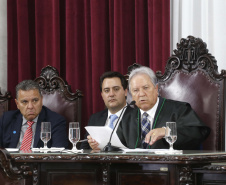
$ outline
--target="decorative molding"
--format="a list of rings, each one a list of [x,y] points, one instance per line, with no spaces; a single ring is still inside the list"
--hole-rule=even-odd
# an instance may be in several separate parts
[[[102,163],[101,167],[102,165],[102,172],[103,178],[102,176],[103,184],[103,185],[107,185],[108,184],[109,174],[109,165],[111,164],[106,163]]]
[[[202,167],[202,169],[206,170],[217,171],[226,171],[226,165],[210,165]]]
[[[184,184],[189,185],[193,185],[194,183],[194,178],[192,172],[192,168],[188,165],[186,166],[182,166],[184,167],[179,168],[179,184],[182,185],[186,185]]]
[[[38,183],[38,178],[39,174],[38,165],[39,164],[35,163],[33,165],[33,171],[32,169],[33,173],[33,185],[37,185]]]
[[[131,71],[142,66],[143,65],[137,64],[139,63],[134,63],[134,64],[129,66],[127,71],[128,71],[126,75],[125,76],[125,77],[128,81],[129,77],[129,76],[131,72]]]
[[[87,153],[88,154],[82,153],[84,154],[76,154],[64,155],[60,154],[56,155],[45,154],[35,155],[30,154],[26,155],[16,154],[11,154],[12,158],[16,161],[18,162],[25,161],[32,161],[34,160],[38,162],[43,160],[46,161],[68,160],[73,161],[82,161],[87,162],[96,160],[105,161],[115,162],[122,161],[120,162],[127,161],[131,161],[145,163],[147,162],[158,161],[158,163],[165,163],[174,161],[181,162],[181,164],[190,162],[194,161],[198,161],[200,163],[210,163],[214,161],[226,161],[226,154],[216,155],[217,154],[209,155],[156,155],[123,155],[117,154],[119,155],[93,154],[91,155]]]
[[[48,65],[49,66],[47,66],[41,70],[41,73],[39,78],[38,76],[35,80],[39,85],[42,91],[43,91],[46,93],[53,93],[54,91],[58,91],[63,93],[64,97],[68,100],[72,101],[77,99],[83,97],[83,93],[79,90],[76,90],[76,93],[72,93],[71,90],[71,86],[65,81],[60,77],[59,78],[59,73],[56,68],[53,67]]]
[[[0,168],[4,171],[6,176],[11,179],[15,180],[19,180],[22,179],[27,178],[27,177],[32,175],[32,171],[31,171],[29,166],[23,164],[19,166],[19,170],[18,167],[12,165],[14,161],[14,159],[12,159],[9,153],[5,150],[0,150]]]
[[[186,39],[182,38],[178,44],[177,42],[177,49],[174,50],[174,54],[167,60],[167,63],[165,69],[165,73],[162,75],[161,71],[156,71],[156,75],[159,81],[164,81],[170,77],[172,73],[176,70],[182,70],[187,72],[188,73],[195,71],[198,69],[207,71],[208,74],[216,81],[223,80],[221,79],[226,78],[226,70],[222,70],[220,74],[218,72],[217,62],[215,59],[208,51],[206,43],[201,40],[203,39],[192,37],[194,36],[188,36]]]
[[[1,92],[0,90],[0,103],[10,100],[12,97],[10,92],[5,92],[4,96]]]

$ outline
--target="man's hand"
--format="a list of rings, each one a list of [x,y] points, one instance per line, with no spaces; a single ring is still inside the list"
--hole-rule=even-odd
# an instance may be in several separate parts
[[[145,143],[149,143],[149,145],[153,145],[157,140],[162,139],[165,135],[165,128],[155,128],[157,129],[153,129],[146,135],[145,139]]]
[[[93,138],[89,135],[87,136],[88,142],[90,146],[93,150],[100,150],[100,148],[98,148],[99,143],[93,139]]]

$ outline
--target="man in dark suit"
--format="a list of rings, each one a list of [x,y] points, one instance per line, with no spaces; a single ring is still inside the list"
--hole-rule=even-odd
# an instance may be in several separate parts
[[[58,114],[52,111],[43,105],[41,92],[39,87],[37,83],[31,80],[25,80],[18,84],[16,88],[16,97],[15,101],[17,105],[18,110],[13,111],[9,111],[3,114],[0,120],[0,147],[7,148],[15,148],[26,149],[43,147],[44,146],[43,142],[40,138],[41,122],[51,122],[51,138],[46,145],[49,147],[67,147],[68,145],[66,129],[66,122],[65,118]]]
[[[132,99],[136,101],[136,108],[131,111],[129,115],[125,115],[118,129],[118,135],[120,139],[124,145],[130,148],[152,148],[150,149],[163,148],[168,149],[169,145],[166,141],[164,137],[165,135],[166,123],[171,121],[176,122],[177,126],[177,139],[174,145],[174,148],[183,150],[188,149],[199,149],[202,142],[210,133],[210,129],[201,121],[188,103],[175,101],[163,98],[158,96],[158,86],[156,77],[154,73],[150,68],[146,67],[141,67],[132,71],[129,77],[129,89],[132,95]]]
[[[118,117],[113,121],[113,125],[112,129],[113,129],[120,115],[127,103],[126,104],[127,86],[127,82],[124,76],[118,72],[105,72],[100,78],[100,87],[101,95],[107,108],[107,109],[92,115],[91,116],[89,120],[88,126],[110,126],[111,128],[111,119],[112,115],[116,115]],[[89,138],[88,139],[88,142],[84,142],[81,144],[81,148],[84,149],[88,149],[92,148],[94,150],[99,150],[98,146],[98,142],[87,133],[86,133],[85,137]],[[125,110],[124,115],[128,114],[129,112],[132,108],[128,107]]]

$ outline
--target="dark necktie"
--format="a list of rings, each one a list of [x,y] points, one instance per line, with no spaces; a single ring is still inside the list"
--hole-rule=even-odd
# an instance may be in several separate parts
[[[148,119],[148,115],[145,111],[143,114],[142,124],[141,122],[142,134],[142,139],[143,147],[146,148],[148,147],[148,144],[143,141],[145,141],[145,137],[150,131],[150,121]]]

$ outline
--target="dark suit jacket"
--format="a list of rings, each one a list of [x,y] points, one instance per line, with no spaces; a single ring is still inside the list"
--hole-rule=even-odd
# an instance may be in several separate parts
[[[44,144],[40,138],[41,122],[51,122],[51,139],[47,144],[48,147],[63,147],[67,148],[68,146],[67,134],[66,129],[66,121],[64,117],[54,112],[47,108],[48,107],[43,106],[38,118],[33,146],[33,148],[37,148],[45,146],[44,145]],[[0,147],[5,148],[16,148],[19,141],[21,128],[22,124],[22,119],[23,121],[22,115],[19,110],[14,110],[16,111],[9,111],[4,113],[0,119]]]
[[[180,150],[185,150],[200,149],[200,145],[209,134],[211,129],[208,127],[201,121],[188,103],[175,101],[167,99],[164,99],[160,97],[159,102],[155,116],[154,121],[157,119],[155,128],[160,128],[166,126],[166,122],[172,121],[176,121],[177,125],[177,140],[174,144],[174,148]],[[130,113],[131,114],[126,114],[120,124],[117,132],[120,139],[123,144],[129,148],[133,149],[134,148],[142,148],[141,133],[141,117],[140,112],[138,108],[134,108]],[[162,138],[155,143],[149,148],[153,149],[160,149],[169,148],[169,144]]]
[[[106,109],[100,112],[98,112],[92,115],[91,116],[88,123],[88,126],[105,126],[106,121],[107,119],[108,113],[108,109]],[[82,143],[80,148],[83,149],[90,149],[90,147],[88,143],[89,142],[84,142]],[[128,106],[126,109],[125,113],[123,114],[122,119],[124,119],[124,116],[129,113],[132,109],[132,108]],[[87,137],[89,134],[87,131],[84,137],[84,138],[88,138]]]

